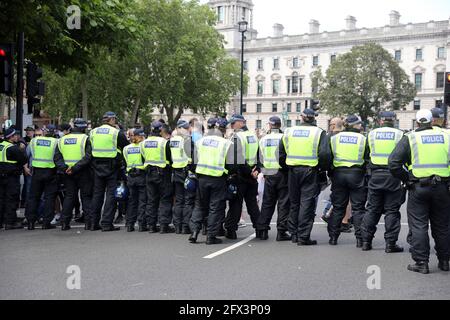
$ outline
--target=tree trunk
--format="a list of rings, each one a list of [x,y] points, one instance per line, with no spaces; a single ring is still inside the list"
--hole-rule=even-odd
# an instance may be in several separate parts
[[[90,119],[89,118],[88,101],[87,82],[86,75],[82,75],[81,81],[81,85],[82,103],[82,117],[86,120]]]
[[[131,117],[129,120],[128,126],[134,126],[138,113],[139,108],[140,106],[141,98],[139,95],[136,100],[133,106]]]

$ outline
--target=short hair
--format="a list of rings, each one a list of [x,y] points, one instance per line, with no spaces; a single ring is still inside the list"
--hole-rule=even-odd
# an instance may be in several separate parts
[[[334,124],[337,130],[343,130],[344,125],[344,121],[339,117],[335,117],[330,120],[330,126],[334,121]]]

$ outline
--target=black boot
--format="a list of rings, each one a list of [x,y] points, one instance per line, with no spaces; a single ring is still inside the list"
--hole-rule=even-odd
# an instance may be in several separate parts
[[[149,230],[148,226],[146,225],[139,225],[138,232],[148,232]]]
[[[5,230],[24,229],[23,228],[22,223],[18,222],[11,224],[6,224],[5,226]]]
[[[362,248],[363,244],[363,240],[361,239],[357,239],[356,243],[356,247],[358,248]]]
[[[443,271],[448,272],[449,270],[449,261],[447,260],[443,261],[445,260],[439,260],[438,268]]]
[[[404,249],[396,244],[395,242],[390,242],[386,244],[385,252],[388,253],[399,253],[404,251]]]
[[[97,231],[102,229],[100,225],[98,224],[94,224],[96,223],[92,224],[91,225],[89,230],[92,231]]]
[[[221,224],[219,231],[218,230],[218,235],[216,236],[220,237],[224,237],[225,235],[225,230]]]
[[[421,261],[419,262],[417,262],[413,265],[408,265],[407,269],[410,271],[411,271],[424,274],[429,274],[429,267],[427,262]]]
[[[56,226],[49,223],[44,223],[42,226],[42,230],[45,230],[56,229]]]
[[[362,247],[362,251],[368,251],[372,250],[372,242],[366,241],[368,242],[363,241]]]
[[[70,224],[63,222],[61,227],[61,231],[67,231],[71,229]]]
[[[103,227],[102,228],[102,232],[110,232],[119,231],[120,229],[120,227],[116,227],[113,225],[109,225],[111,226]]]
[[[173,233],[175,232],[175,228],[171,226],[163,224],[162,223],[160,230],[160,234],[166,234]]]
[[[90,231],[91,227],[92,223],[90,222],[86,222],[85,225],[84,230],[88,231],[89,229]]]
[[[287,231],[278,231],[276,241],[288,241],[292,240],[293,236],[288,233]]]
[[[182,234],[182,230],[183,232],[182,227],[181,225],[177,225],[176,227],[175,225],[175,233],[178,234]]]
[[[186,234],[191,234],[191,230],[190,230],[189,226],[183,226],[182,229],[182,234],[188,235]]]
[[[317,245],[317,241],[315,240],[307,239],[309,240],[299,240],[297,243],[298,246],[312,246]]]
[[[129,225],[128,227],[127,225],[127,232],[134,232],[135,231],[135,227],[133,225]]]
[[[149,233],[153,234],[154,233],[158,233],[160,229],[155,225],[151,225],[150,227],[149,225]]]
[[[197,241],[197,240],[199,233],[200,232],[196,231],[192,233],[188,240],[189,240],[190,243],[196,243]]]
[[[336,237],[330,237],[329,244],[333,246],[336,246],[338,243],[338,238]]]
[[[265,241],[266,239],[267,241],[269,237],[268,234],[268,230],[260,230],[259,233],[260,231],[260,235],[259,239]]]
[[[35,230],[35,222],[28,222],[28,224],[27,229],[30,230]]]
[[[237,239],[237,235],[236,231],[228,230],[226,230],[225,235],[225,237],[232,240],[236,240]]]
[[[206,244],[209,245],[221,244],[223,242],[222,240],[217,238],[214,236],[208,236],[207,239]]]
[[[292,234],[291,239],[292,243],[297,244],[299,240],[297,234]],[[278,235],[277,237],[277,242],[278,240]]]

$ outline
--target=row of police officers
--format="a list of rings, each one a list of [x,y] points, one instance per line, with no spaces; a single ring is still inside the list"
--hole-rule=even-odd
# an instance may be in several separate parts
[[[448,271],[450,252],[450,133],[442,127],[443,113],[438,110],[420,110],[417,114],[418,129],[407,134],[394,128],[396,117],[392,111],[380,114],[380,127],[364,136],[360,118],[353,115],[347,117],[345,131],[329,134],[317,127],[313,110],[307,109],[302,112],[302,124],[282,131],[280,117],[270,117],[268,134],[260,139],[246,127],[244,117],[235,114],[230,120],[212,118],[208,120],[206,134],[196,140],[192,138],[192,126],[182,119],[177,123],[177,135],[171,136],[170,127],[159,121],[153,122],[147,139],[143,130],[135,129],[128,141],[123,131],[117,128],[115,113],[107,112],[103,118],[103,125],[92,130],[88,137],[84,132],[87,127],[85,120],[77,119],[71,132],[58,140],[49,131],[48,136],[32,138],[29,147],[31,168],[26,163],[26,158],[14,143],[18,136],[13,129],[6,131],[0,147],[0,198],[7,228],[15,228],[15,203],[20,186],[18,176],[24,170],[33,175],[26,213],[29,231],[34,229],[39,203],[44,200],[44,229],[55,228],[50,223],[53,216],[53,205],[57,190],[57,173],[63,177],[66,190],[62,216],[62,230],[69,230],[76,198],[81,195],[87,230],[117,231],[113,221],[117,206],[115,194],[119,181],[127,181],[130,191],[126,225],[127,231],[133,232],[137,221],[140,231],[190,234],[189,242],[196,243],[203,228],[207,244],[221,244],[221,236],[236,240],[244,200],[258,239],[267,240],[274,211],[278,208],[277,241],[291,241],[300,246],[316,245],[317,241],[311,239],[318,197],[323,186],[331,179],[332,214],[328,222],[329,244],[337,245],[341,230],[340,226],[349,201],[351,205],[357,247],[369,252],[381,216],[385,214],[386,232],[386,253],[403,252],[397,244],[400,228],[400,209],[409,190],[408,204],[409,240],[414,263],[407,269],[427,274],[430,251],[427,227],[430,222],[441,270]],[[265,187],[260,211],[257,202],[258,186],[257,177],[261,173],[265,176]],[[231,137],[225,138],[228,123],[233,131]]]

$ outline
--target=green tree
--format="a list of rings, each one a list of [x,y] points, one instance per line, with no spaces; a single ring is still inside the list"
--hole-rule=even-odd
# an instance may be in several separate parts
[[[197,0],[192,1],[174,0],[152,0],[145,2],[142,13],[142,23],[147,26],[140,44],[140,54],[146,66],[143,75],[151,86],[150,90],[154,108],[161,108],[166,112],[169,124],[173,126],[181,116],[184,110],[190,109],[200,113],[217,112],[222,111],[232,95],[239,91],[239,64],[237,60],[229,58],[223,46],[223,38],[215,29],[216,18],[214,12],[206,5],[199,5]]]
[[[326,112],[331,115],[358,114],[365,122],[383,109],[390,110],[398,110],[412,101],[416,94],[416,89],[405,72],[393,58],[390,53],[381,46],[373,42],[365,45],[353,47],[351,51],[338,57],[327,70],[325,78],[320,68],[314,72],[313,77],[317,79],[319,87],[319,92],[317,96]]]

